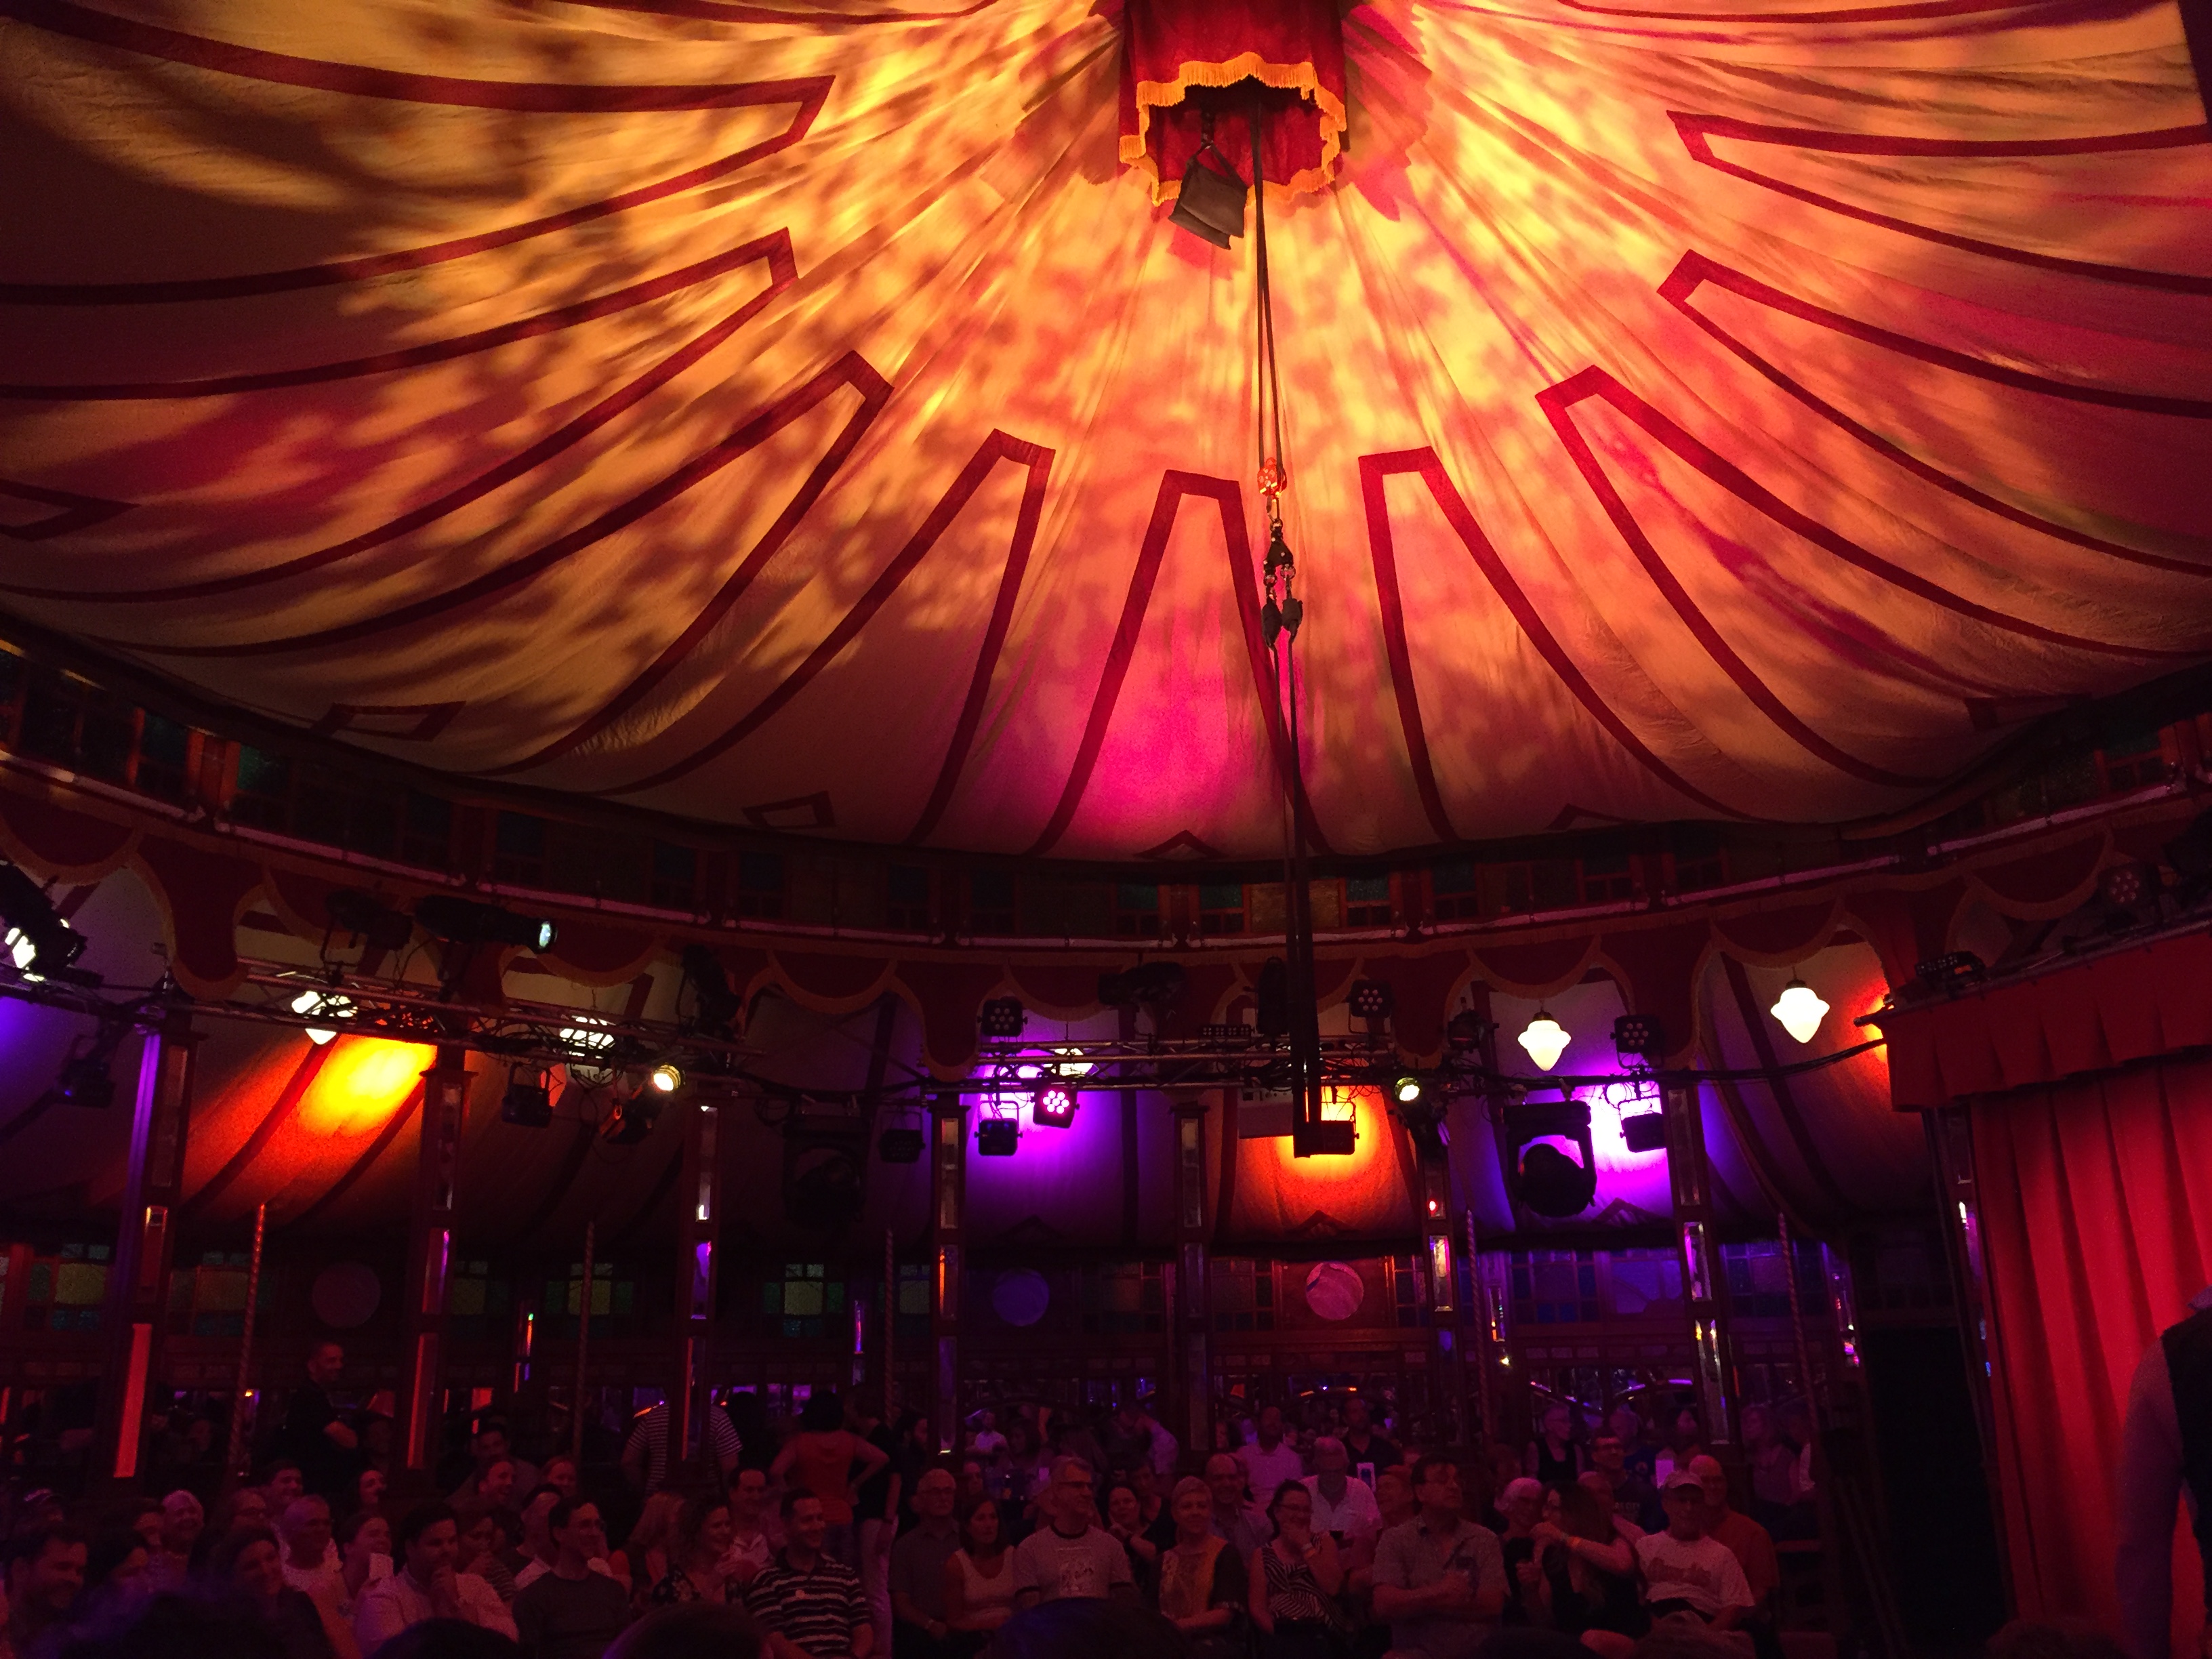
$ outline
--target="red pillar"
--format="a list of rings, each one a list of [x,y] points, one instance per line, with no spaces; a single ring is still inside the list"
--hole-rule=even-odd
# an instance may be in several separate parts
[[[428,1472],[435,1463],[441,1399],[442,1347],[450,1272],[458,1155],[471,1073],[465,1067],[466,1051],[456,1046],[441,1045],[433,1066],[424,1073],[417,1176],[412,1208],[406,1279],[406,1372],[399,1415],[404,1465],[409,1471]]]
[[[167,1288],[173,1255],[172,1222],[184,1172],[194,1038],[186,1013],[173,1010],[160,1026],[142,1030],[133,1104],[130,1150],[117,1242],[102,1315],[108,1355],[101,1392],[96,1453],[106,1460],[100,1473],[117,1481],[133,1480],[140,1472],[148,1395],[160,1376],[160,1353],[167,1321]]]
[[[933,1259],[931,1282],[931,1323],[933,1346],[930,1395],[932,1426],[940,1449],[950,1449],[957,1442],[958,1401],[958,1314],[964,1221],[965,1121],[958,1095],[946,1095],[933,1102],[932,1171],[932,1236]]]

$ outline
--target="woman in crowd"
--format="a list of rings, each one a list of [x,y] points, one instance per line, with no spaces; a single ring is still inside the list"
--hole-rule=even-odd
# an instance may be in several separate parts
[[[461,1506],[471,1511],[514,1510],[515,1496],[516,1467],[511,1457],[496,1459],[472,1477],[467,1498]]]
[[[566,1454],[557,1454],[547,1459],[539,1472],[539,1485],[551,1485],[559,1492],[563,1501],[574,1503],[579,1497],[580,1476],[577,1461]]]
[[[680,1510],[668,1554],[668,1568],[651,1589],[648,1601],[653,1607],[700,1601],[726,1602],[731,1599],[730,1587],[720,1565],[732,1539],[732,1526],[728,1504],[717,1498],[690,1499]]]
[[[610,1556],[610,1572],[629,1595],[633,1607],[641,1609],[648,1603],[652,1589],[669,1571],[671,1547],[684,1501],[679,1494],[664,1490],[648,1496],[624,1545]]]
[[[1261,1636],[1261,1650],[1267,1659],[1332,1659],[1342,1650],[1332,1615],[1334,1598],[1343,1583],[1343,1568],[1332,1535],[1313,1530],[1312,1493],[1297,1480],[1285,1480],[1277,1488],[1267,1510],[1276,1535],[1256,1551],[1249,1576],[1249,1609]]]
[[[1185,1635],[1193,1659],[1241,1659],[1245,1647],[1237,1621],[1250,1591],[1244,1565],[1233,1547],[1212,1534],[1212,1494],[1204,1480],[1187,1476],[1175,1486],[1170,1505],[1177,1531],[1173,1547],[1159,1554],[1157,1608]]]
[[[1141,1502],[1129,1478],[1118,1475],[1109,1481],[1105,1490],[1103,1507],[1107,1530],[1123,1546],[1139,1594],[1149,1600],[1155,1590],[1160,1547],[1145,1534]]]
[[[799,1431],[778,1455],[770,1467],[771,1480],[781,1480],[787,1487],[811,1492],[821,1500],[830,1527],[823,1547],[826,1553],[850,1565],[857,1565],[854,1511],[858,1486],[889,1463],[887,1454],[844,1427],[844,1412],[836,1393],[823,1389],[811,1395],[801,1411]]]
[[[1546,1499],[1544,1517],[1533,1530],[1543,1578],[1540,1596],[1544,1624],[1577,1638],[1591,1632],[1610,1632],[1622,1641],[1600,1649],[1609,1653],[1641,1636],[1650,1624],[1639,1602],[1634,1553],[1627,1540],[1621,1536],[1608,1508],[1588,1488],[1577,1484],[1553,1491]]]
[[[148,1571],[149,1553],[145,1540],[133,1528],[118,1525],[96,1534],[88,1549],[83,1589],[70,1607],[69,1620],[71,1632],[97,1638],[129,1624],[142,1609],[152,1593]]]
[[[503,1604],[511,1604],[516,1593],[514,1571],[504,1557],[513,1540],[501,1510],[489,1507],[476,1507],[460,1513],[456,1571],[479,1575],[497,1591]]]
[[[338,1611],[349,1622],[362,1593],[370,1584],[392,1573],[391,1523],[374,1510],[356,1511],[338,1526],[335,1536],[341,1553],[341,1577],[343,1591]]]
[[[1553,1401],[1545,1408],[1540,1420],[1540,1432],[1524,1455],[1522,1473],[1548,1488],[1572,1482],[1587,1465],[1586,1450],[1575,1437],[1576,1414],[1566,1401]]]
[[[962,1546],[946,1560],[945,1570],[945,1603],[949,1648],[958,1656],[979,1653],[1013,1612],[1014,1579],[1011,1552],[1003,1531],[1000,1506],[987,1497],[963,1510],[960,1522]]]
[[[307,1593],[293,1589],[283,1580],[281,1548],[275,1534],[264,1527],[246,1527],[230,1531],[210,1552],[206,1571],[210,1588],[219,1595],[231,1595],[252,1610],[274,1634],[287,1659],[357,1659],[358,1650],[350,1632],[327,1615]]]
[[[1130,1468],[1127,1479],[1138,1498],[1144,1536],[1152,1543],[1156,1551],[1170,1547],[1175,1540],[1174,1518],[1158,1488],[1158,1477],[1149,1463],[1139,1463]]]

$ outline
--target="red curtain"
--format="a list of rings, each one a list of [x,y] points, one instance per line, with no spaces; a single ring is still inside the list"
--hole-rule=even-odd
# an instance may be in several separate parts
[[[2158,1333],[2186,1315],[2186,1302],[2212,1277],[2212,1059],[2160,1060],[2133,1069],[1976,1100],[1971,1107],[1992,1319],[1993,1393],[2006,1544],[2022,1616],[2083,1615],[2118,1630],[2113,1565],[2116,1484],[2123,1413],[2135,1364]],[[2194,1654],[2204,1607],[2195,1545],[2177,1529],[2175,1653]]]

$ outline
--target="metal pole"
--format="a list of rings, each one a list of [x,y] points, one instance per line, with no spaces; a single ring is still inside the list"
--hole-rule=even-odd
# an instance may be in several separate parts
[[[1808,1340],[1802,1308],[1794,1245],[1786,1214],[1778,1212],[1778,1229],[1788,1278],[1789,1303],[1801,1381],[1807,1406],[1816,1464],[1820,1459],[1819,1446],[1821,1430],[1821,1409],[1814,1388]]]
[[[267,1204],[257,1204],[250,1259],[240,1345],[238,1358],[223,1482],[227,1489],[246,1471],[246,1402],[248,1399],[258,1290],[265,1235]]]
[[[571,1455],[581,1466],[583,1446],[584,1400],[589,1328],[595,1279],[595,1221],[587,1220],[584,1245],[583,1280],[579,1310],[574,1388],[572,1405]]]
[[[882,1372],[883,1417],[889,1421],[896,1419],[898,1400],[894,1361],[894,1340],[898,1296],[894,1231],[887,1226],[884,1234],[884,1285],[882,1314]]]

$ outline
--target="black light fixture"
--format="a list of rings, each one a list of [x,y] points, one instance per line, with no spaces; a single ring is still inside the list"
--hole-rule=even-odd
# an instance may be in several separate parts
[[[986,1038],[1012,1038],[1022,1036],[1025,1024],[1025,1010],[1018,998],[992,998],[982,1004],[980,1017],[981,1033]]]
[[[1582,1215],[1595,1200],[1597,1173],[1587,1103],[1569,1099],[1555,1103],[1534,1104],[1524,1102],[1505,1108],[1505,1126],[1514,1159],[1510,1178],[1515,1196],[1534,1213],[1558,1219]],[[1553,1142],[1565,1139],[1580,1154],[1579,1164]]]
[[[1018,1123],[1013,1117],[984,1116],[979,1120],[976,1131],[976,1147],[979,1155],[989,1157],[1011,1157],[1015,1154],[1018,1143]]]
[[[1157,1018],[1172,1011],[1182,997],[1188,976],[1180,963],[1162,959],[1142,963],[1125,971],[1102,973],[1098,983],[1098,1000],[1104,1005],[1117,1008],[1143,1008],[1151,1011]]]
[[[1264,962],[1255,990],[1256,1005],[1255,1030],[1261,1036],[1282,1036],[1290,1031],[1288,967],[1281,957],[1270,957]]]
[[[5,922],[5,942],[17,970],[42,976],[55,975],[70,967],[84,950],[86,940],[63,921],[43,890],[25,872],[12,865],[0,864],[0,921]]]
[[[1961,984],[1981,975],[1984,965],[1979,957],[1972,951],[1954,951],[1917,963],[1914,969],[1916,979],[1932,988]]]
[[[1224,155],[1212,144],[1213,113],[1209,109],[1201,114],[1201,140],[1184,173],[1170,221],[1220,249],[1229,249],[1232,240],[1243,234],[1248,188]],[[1219,162],[1219,170],[1206,165],[1204,158],[1210,154]]]
[[[690,988],[694,1008],[691,1028],[702,1035],[726,1040],[732,1037],[743,1007],[742,1000],[732,988],[722,964],[712,949],[702,943],[686,945],[681,957],[684,985]]]
[[[1634,1153],[1647,1153],[1666,1150],[1666,1129],[1663,1111],[1650,1110],[1639,1113],[1623,1115],[1620,1121],[1623,1139],[1627,1150]]]
[[[433,894],[418,900],[415,907],[414,918],[427,932],[445,941],[465,945],[496,944],[520,946],[540,952],[550,948],[557,933],[551,920],[526,916],[496,907],[450,895]]]
[[[507,1123],[537,1129],[550,1127],[553,1117],[548,1079],[544,1071],[527,1071],[519,1068],[512,1071],[501,1101],[501,1119]]]
[[[1063,1082],[1053,1081],[1040,1085],[1032,1095],[1031,1111],[1032,1122],[1037,1126],[1065,1129],[1072,1127],[1078,1106],[1078,1098],[1074,1089]]]
[[[1464,1054],[1475,1050],[1494,1033],[1496,1024],[1470,1009],[1465,1009],[1453,1015],[1445,1027],[1446,1043],[1455,1052]]]
[[[57,1079],[54,1091],[67,1103],[90,1109],[105,1109],[112,1107],[117,1089],[111,1071],[112,1048],[97,1044],[91,1052],[66,1061]]]
[[[410,917],[384,904],[368,893],[355,889],[337,889],[327,895],[324,904],[331,928],[359,937],[370,947],[386,951],[404,949],[411,939],[414,923]]]
[[[926,1139],[923,1130],[911,1126],[888,1127],[880,1132],[876,1146],[880,1162],[896,1164],[913,1164],[920,1162],[926,1147]]]
[[[1383,981],[1363,979],[1354,981],[1349,989],[1348,1002],[1350,1012],[1353,1017],[1372,1022],[1389,1019],[1395,1010],[1395,993],[1392,986]]]
[[[1665,1036],[1662,1024],[1655,1016],[1628,1012],[1617,1018],[1613,1024],[1613,1037],[1617,1053],[1623,1060],[1638,1060],[1656,1063],[1665,1049]]]
[[[599,1138],[611,1146],[631,1146],[645,1141],[652,1133],[660,1111],[660,1100],[649,1091],[643,1091],[618,1103],[599,1127]]]

